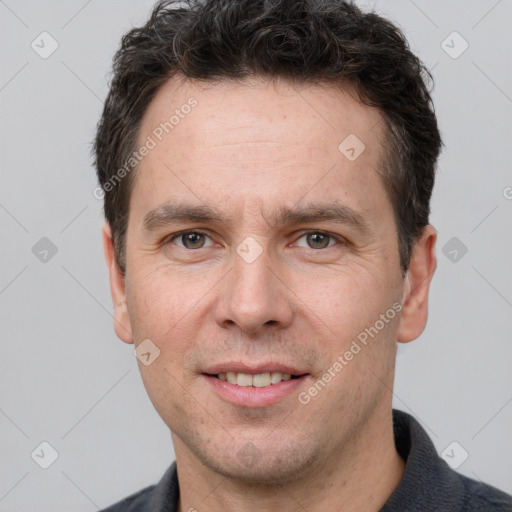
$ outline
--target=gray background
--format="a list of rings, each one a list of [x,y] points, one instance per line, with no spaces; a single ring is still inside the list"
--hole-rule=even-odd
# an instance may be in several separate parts
[[[132,347],[117,340],[112,327],[111,302],[101,243],[101,202],[92,197],[96,182],[88,151],[107,90],[106,80],[112,56],[123,33],[146,20],[152,1],[41,1],[0,0],[1,229],[0,304],[1,325],[0,392],[0,512],[36,511],[45,512],[94,511],[158,480],[174,457],[169,431],[154,411],[141,382]],[[399,349],[394,405],[413,414],[427,428],[440,454],[455,440],[445,455],[459,464],[466,450],[469,455],[458,471],[512,492],[512,373],[509,366],[512,359],[512,191],[511,154],[512,72],[510,67],[512,4],[510,0],[430,2],[422,0],[362,2],[401,25],[414,48],[432,70],[436,83],[434,97],[446,148],[441,158],[432,207],[432,222],[439,231],[438,270],[431,289],[429,326],[419,339]],[[58,459],[47,469],[40,468],[30,455],[45,440],[58,452]],[[60,45],[46,60],[30,47],[46,30]],[[41,253],[47,243],[32,249],[43,236],[51,240],[58,253]],[[470,47],[456,59],[465,42],[452,32],[457,31]]]

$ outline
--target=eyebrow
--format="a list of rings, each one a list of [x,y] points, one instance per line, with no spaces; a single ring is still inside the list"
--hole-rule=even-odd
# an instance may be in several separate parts
[[[347,206],[337,203],[324,203],[320,202],[292,208],[283,207],[271,214],[270,218],[266,218],[266,222],[273,228],[284,225],[309,224],[324,221],[329,221],[348,226],[353,228],[365,235],[369,235],[371,231],[369,223],[362,214]],[[168,202],[148,212],[144,217],[142,224],[142,230],[149,232],[179,222],[218,223],[227,223],[227,220],[213,209],[205,205],[197,205]]]
[[[223,218],[215,213],[210,207],[201,205],[190,205],[184,204],[166,203],[152,210],[145,215],[142,224],[143,231],[153,231],[161,227],[164,227],[170,224],[182,221],[211,223],[218,222],[223,222]]]

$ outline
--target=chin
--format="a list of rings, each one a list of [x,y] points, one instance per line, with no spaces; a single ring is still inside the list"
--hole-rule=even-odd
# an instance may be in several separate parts
[[[313,463],[315,459],[315,452],[313,448],[309,452],[302,442],[296,445],[300,447],[300,451],[292,446],[283,446],[276,450],[277,446],[270,446],[260,449],[250,442],[247,442],[237,449],[226,449],[226,447],[216,453],[208,453],[196,454],[203,464],[224,477],[237,482],[249,485],[272,487],[282,486],[308,475],[313,469]]]

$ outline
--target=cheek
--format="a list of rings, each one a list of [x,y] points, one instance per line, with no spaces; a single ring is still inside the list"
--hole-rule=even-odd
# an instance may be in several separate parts
[[[323,332],[321,347],[328,368],[341,356],[343,368],[336,378],[332,389],[333,401],[356,400],[354,394],[375,395],[381,392],[382,381],[388,382],[393,366],[399,317],[392,305],[397,303],[398,292],[394,282],[388,276],[381,277],[369,272],[357,272],[353,269],[324,281],[310,278],[308,286],[309,296],[303,300],[311,309],[307,322],[311,325],[314,321]],[[347,392],[351,397],[344,396]]]
[[[394,294],[390,291],[394,289],[389,281],[385,283],[381,276],[371,272],[366,269],[356,268],[352,265],[334,272],[325,272],[300,277],[299,289],[303,290],[298,295],[304,305],[304,309],[312,312],[333,331],[344,339],[355,334],[372,323],[392,305]]]
[[[171,269],[166,266],[154,265],[152,270],[146,270],[150,265],[141,263],[139,272],[132,272],[130,285],[127,289],[127,303],[136,345],[148,338],[160,349],[158,358],[148,367],[139,363],[141,374],[147,389],[152,389],[156,400],[160,393],[160,389],[165,396],[165,389],[173,389],[177,386],[175,393],[180,394],[178,382],[186,382],[191,376],[190,367],[193,366],[200,330],[211,329],[206,318],[210,307],[207,294],[213,286],[206,277],[199,280]]]
[[[194,279],[179,274],[163,266],[147,264],[141,261],[138,270],[132,271],[130,279],[127,283],[127,304],[134,331],[138,334],[139,339],[141,336],[164,340],[166,336],[172,336],[172,331],[183,323],[186,318],[194,309],[204,294],[203,285],[199,286],[194,284]]]
[[[127,277],[127,285],[126,292],[128,309],[134,332],[137,343],[141,337],[147,337],[151,338],[156,335],[155,328],[158,324],[158,319],[165,315],[166,310],[169,311],[173,308],[168,299],[162,300],[163,287],[161,282],[155,278],[155,272],[145,273],[132,271]]]

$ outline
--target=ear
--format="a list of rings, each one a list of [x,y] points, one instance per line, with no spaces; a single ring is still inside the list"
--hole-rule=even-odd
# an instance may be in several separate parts
[[[428,316],[428,296],[430,284],[437,265],[435,250],[435,245],[437,238],[437,232],[433,226],[427,225],[412,250],[410,262],[404,285],[403,306],[397,340],[403,344],[418,338],[425,328]]]
[[[127,308],[125,289],[125,281],[124,276],[117,266],[115,259],[115,254],[110,225],[105,221],[102,231],[105,257],[109,273],[110,286],[114,309],[114,328],[117,336],[126,343],[133,343],[133,338],[131,324]]]

